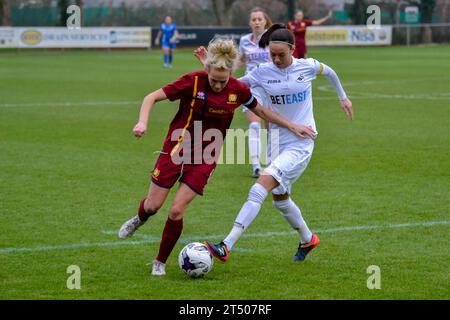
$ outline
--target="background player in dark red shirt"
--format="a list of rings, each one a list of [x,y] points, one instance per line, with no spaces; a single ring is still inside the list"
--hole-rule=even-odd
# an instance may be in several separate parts
[[[153,262],[152,275],[164,275],[166,262],[182,232],[184,213],[189,204],[197,194],[201,195],[215,167],[219,151],[236,109],[242,104],[263,119],[278,124],[291,130],[301,137],[314,137],[314,132],[306,126],[294,124],[259,104],[246,85],[230,76],[238,53],[233,41],[217,39],[209,45],[207,58],[204,71],[193,72],[183,76],[173,83],[153,92],[144,98],[140,112],[139,121],[132,131],[136,137],[142,137],[147,130],[148,116],[155,103],[167,99],[172,100],[180,100],[179,109],[171,123],[159,158],[153,172],[148,196],[141,201],[138,210],[138,214],[123,224],[119,231],[119,238],[128,238],[153,215],[160,209],[174,184],[179,181],[179,186],[169,210],[169,214],[163,232],[158,255]],[[217,153],[211,157],[203,157],[204,150],[212,143],[209,139],[191,140],[199,130],[203,135],[208,129],[223,136],[216,146]]]
[[[305,58],[306,56],[307,50],[305,36],[307,27],[312,26],[317,26],[322,24],[329,19],[332,15],[332,10],[329,10],[327,16],[317,20],[304,20],[304,14],[302,10],[298,10],[294,16],[294,20],[288,22],[288,29],[294,33],[295,37],[295,50],[293,54],[294,58]]]

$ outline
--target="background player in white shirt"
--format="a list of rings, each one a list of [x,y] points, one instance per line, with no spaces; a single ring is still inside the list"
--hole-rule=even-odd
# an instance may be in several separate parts
[[[261,36],[266,30],[272,26],[272,21],[266,12],[259,7],[256,7],[251,10],[249,18],[249,22],[252,32],[240,38],[239,46],[240,58],[238,61],[237,68],[238,68],[245,64],[247,74],[254,70],[259,64],[271,61],[268,47],[262,48],[258,45]],[[252,176],[258,178],[262,172],[261,167],[261,143],[260,136],[261,122],[259,117],[252,112],[248,112],[248,108],[243,108],[247,118],[249,126],[248,136],[249,152],[250,161],[252,165]],[[264,93],[260,92],[258,88],[251,88],[252,93],[262,105]]]
[[[233,246],[256,217],[268,193],[272,192],[274,205],[293,228],[299,232],[300,238],[300,243],[293,260],[297,262],[304,260],[309,252],[319,245],[320,241],[317,235],[310,231],[303,218],[299,208],[290,197],[292,184],[297,180],[307,167],[313,152],[314,140],[305,136],[304,138],[296,137],[277,125],[270,123],[269,128],[268,155],[270,163],[261,176],[251,188],[247,200],[242,207],[229,234],[221,243],[217,244],[206,242],[213,255],[222,261],[226,261]],[[258,87],[265,93],[265,106],[296,123],[309,127],[317,133],[312,108],[312,81],[319,75],[324,75],[331,83],[338,94],[341,106],[349,118],[353,119],[352,103],[347,97],[335,72],[329,67],[313,59],[296,59],[292,57],[295,47],[294,35],[283,24],[275,24],[264,33],[259,44],[263,47],[269,46],[272,62],[262,64],[256,69],[239,80],[253,88]],[[275,133],[275,129],[279,130],[279,141],[272,141],[270,135]]]

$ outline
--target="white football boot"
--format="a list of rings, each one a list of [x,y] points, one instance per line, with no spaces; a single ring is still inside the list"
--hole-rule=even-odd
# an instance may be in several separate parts
[[[161,276],[166,275],[165,268],[165,263],[163,263],[157,260],[154,260],[152,264],[152,273],[150,274],[157,276]]]
[[[118,236],[123,239],[131,237],[137,229],[145,223],[145,222],[140,220],[138,216],[139,215],[136,215],[122,225],[118,233]]]

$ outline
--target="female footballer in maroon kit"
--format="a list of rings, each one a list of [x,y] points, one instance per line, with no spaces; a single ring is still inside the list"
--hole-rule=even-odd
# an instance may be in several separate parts
[[[314,132],[306,126],[294,124],[268,109],[261,107],[251,93],[247,86],[230,76],[238,53],[233,41],[216,39],[208,46],[208,55],[205,65],[205,71],[196,71],[183,76],[173,83],[151,93],[145,97],[141,107],[139,121],[132,131],[137,138],[142,137],[147,130],[148,116],[155,103],[167,99],[171,101],[180,100],[179,109],[171,123],[159,158],[154,169],[148,195],[140,203],[137,215],[124,223],[119,231],[119,238],[128,238],[153,215],[160,209],[174,184],[179,181],[179,187],[172,202],[163,232],[158,255],[153,262],[152,275],[164,275],[166,262],[182,232],[184,213],[190,202],[198,195],[202,195],[205,187],[215,167],[218,154],[212,155],[214,159],[203,157],[205,149],[211,144],[210,139],[188,140],[197,134],[201,123],[201,136],[209,130],[220,133],[223,137],[215,147],[219,151],[236,109],[242,104],[262,118],[290,129],[301,137],[314,137]],[[185,157],[187,152],[193,157]]]
[[[306,58],[307,49],[306,46],[306,39],[305,39],[307,27],[312,26],[316,26],[320,25],[329,19],[332,15],[332,10],[329,10],[328,15],[323,18],[316,20],[303,20],[304,15],[302,10],[298,10],[295,15],[293,21],[288,22],[287,26],[289,30],[293,32],[295,36],[295,49],[293,55],[296,58]]]

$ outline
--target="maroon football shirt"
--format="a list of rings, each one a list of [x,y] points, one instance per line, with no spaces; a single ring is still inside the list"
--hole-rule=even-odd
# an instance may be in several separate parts
[[[172,154],[176,152],[188,132],[191,138],[191,154],[196,158],[201,157],[203,150],[212,142],[201,138],[208,129],[216,129],[220,131],[224,140],[226,134],[226,130],[229,128],[234,115],[234,111],[242,104],[250,109],[256,106],[257,102],[246,85],[231,76],[225,88],[220,93],[216,93],[210,88],[208,80],[208,74],[204,71],[196,71],[183,76],[171,84],[167,85],[162,88],[166,95],[170,101],[180,100],[178,111],[170,125],[169,130],[164,142],[163,151]],[[199,137],[199,121],[201,122],[201,137]],[[197,131],[194,135],[194,125],[197,121]],[[181,134],[174,134],[175,140],[172,133],[176,130]]]

